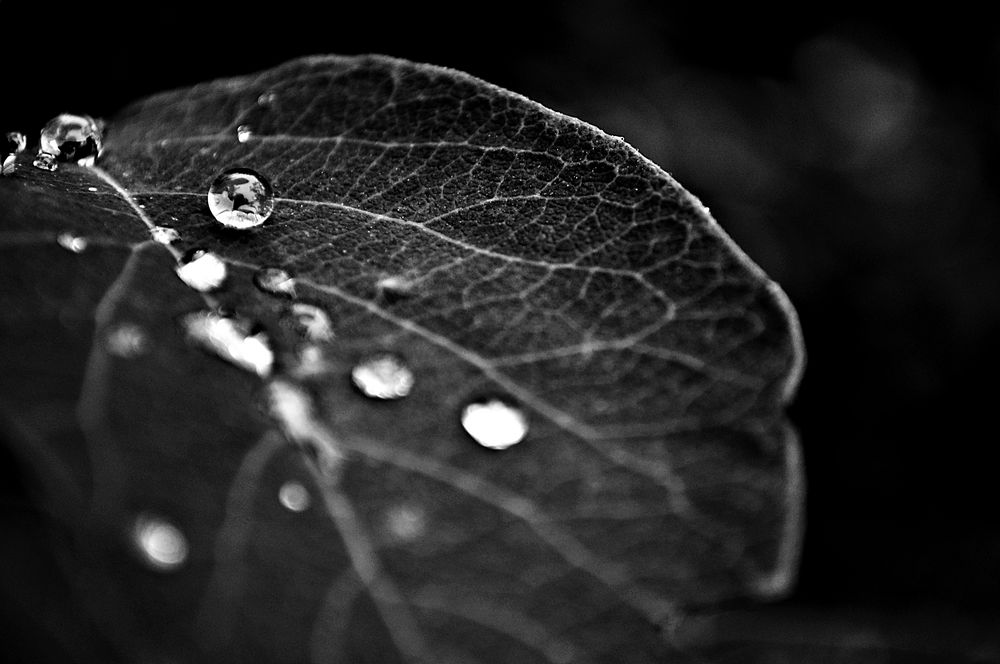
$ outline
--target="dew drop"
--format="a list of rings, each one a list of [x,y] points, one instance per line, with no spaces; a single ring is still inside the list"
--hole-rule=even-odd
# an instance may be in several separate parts
[[[18,154],[24,151],[27,145],[27,138],[23,133],[15,131],[5,133],[5,135],[2,146],[0,146],[0,154],[5,155]]]
[[[180,240],[180,233],[173,228],[166,226],[156,226],[150,229],[150,234],[153,241],[161,244],[168,245]]]
[[[61,114],[48,122],[42,130],[40,136],[40,152],[51,156],[60,161],[74,162],[82,166],[92,166],[103,149],[102,132],[96,121],[89,116],[68,114]]]
[[[390,304],[412,296],[414,290],[412,282],[397,276],[391,276],[380,279],[376,284],[376,288],[378,293],[381,298]]]
[[[461,423],[466,432],[480,445],[489,449],[502,450],[522,442],[528,431],[528,421],[523,411],[518,407],[502,399],[494,397],[474,401],[466,405],[461,414]]]
[[[303,485],[298,482],[291,481],[283,484],[279,490],[279,501],[285,508],[294,512],[301,512],[307,509],[311,503],[311,498],[309,492]]]
[[[219,288],[225,281],[227,274],[227,268],[225,262],[213,253],[203,249],[192,249],[181,258],[176,268],[177,275],[190,287],[201,292],[208,292]]]
[[[351,376],[353,383],[365,395],[372,398],[386,400],[400,399],[406,396],[411,392],[414,381],[413,373],[400,357],[390,353],[378,353],[365,358],[352,369]]]
[[[301,329],[309,340],[315,342],[324,342],[332,340],[334,336],[331,320],[325,311],[319,307],[308,303],[293,303],[291,311],[295,322],[295,326]]]
[[[174,570],[184,563],[188,556],[189,550],[187,540],[183,534],[176,526],[161,518],[149,515],[142,515],[137,518],[132,531],[132,535],[134,543],[146,562],[155,569],[166,571]]]
[[[248,125],[243,125],[237,126],[237,140],[241,143],[245,143],[253,137],[253,133],[252,128]]]
[[[256,331],[248,320],[233,316],[226,316],[210,311],[200,311],[185,315],[181,321],[189,339],[211,353],[246,370],[251,371],[262,377],[270,375],[274,362],[274,354],[268,337],[264,331]]]
[[[88,187],[88,191],[91,192],[97,192],[99,188],[95,187],[91,186],[92,187]]]
[[[274,198],[270,183],[266,178],[253,170],[242,168],[235,168],[224,171],[213,181],[208,193],[208,205],[215,219],[228,228],[243,230],[259,226],[265,222],[273,210]]]
[[[258,105],[264,107],[273,105],[277,98],[276,93],[272,92],[267,92],[260,95],[257,100]]]
[[[15,172],[17,164],[16,163],[16,154],[10,154],[3,158],[2,165],[0,165],[0,175],[5,176],[11,175]]]
[[[58,164],[55,156],[44,152],[40,151],[36,156],[33,162],[33,166],[41,170],[46,170],[52,172],[56,171],[58,168]]]
[[[138,325],[131,323],[121,323],[112,329],[106,334],[105,341],[108,352],[120,358],[131,359],[145,354],[149,349],[149,342],[145,332]]]
[[[279,268],[262,268],[254,274],[253,280],[255,285],[261,290],[269,294],[290,297],[295,297],[295,281],[287,271]]]
[[[58,244],[65,249],[74,253],[81,253],[86,250],[88,243],[86,239],[69,232],[65,232],[58,235],[56,239]]]
[[[399,542],[407,542],[412,541],[423,535],[426,530],[427,520],[425,511],[418,506],[405,503],[393,506],[386,511],[385,518],[385,527],[392,540]]]

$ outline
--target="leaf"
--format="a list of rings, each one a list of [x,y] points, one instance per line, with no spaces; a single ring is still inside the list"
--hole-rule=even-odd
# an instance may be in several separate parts
[[[800,376],[803,356],[795,315],[780,289],[743,255],[688,192],[619,139],[460,72],[377,56],[350,58],[304,58],[256,75],[209,83],[140,100],[111,121],[101,169],[62,168],[54,174],[31,169],[23,154],[17,175],[0,181],[3,329],[1,411],[12,446],[39,479],[40,501],[73,532],[59,552],[77,602],[124,660],[316,662],[658,662],[678,651],[672,632],[686,612],[740,597],[775,597],[793,584],[801,530],[802,482],[798,445],[782,414]],[[176,227],[183,248],[206,247],[229,262],[231,276],[214,303],[260,322],[274,340],[280,374],[268,383],[189,344],[178,320],[207,304],[172,272],[176,256],[147,238],[152,223]],[[269,177],[279,198],[272,218],[260,228],[239,234],[219,228],[207,210],[205,191],[220,170],[247,166]],[[255,289],[252,274],[270,266],[293,273],[297,298],[325,310],[335,328],[315,372],[297,374],[291,302]],[[460,411],[470,399],[498,394],[518,404],[530,422],[526,440],[502,452],[481,449],[461,428]],[[416,377],[411,395],[388,403],[367,399],[350,385],[350,369],[370,353],[385,350],[401,355]],[[152,570],[135,549],[133,523],[151,513],[174,523],[188,540],[189,558],[176,570]],[[301,513],[281,507],[278,489],[291,480],[306,488],[312,503]],[[142,331],[147,341],[135,354],[110,352],[123,325]],[[88,239],[86,251],[69,253],[52,240],[66,230]]]

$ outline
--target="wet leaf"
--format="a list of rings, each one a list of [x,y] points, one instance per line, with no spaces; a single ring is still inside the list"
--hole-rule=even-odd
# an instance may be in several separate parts
[[[658,662],[678,648],[673,631],[687,611],[737,597],[780,596],[795,579],[803,497],[798,445],[782,414],[801,372],[802,350],[794,314],[781,291],[735,247],[692,196],[618,138],[459,72],[380,57],[301,59],[259,74],[162,94],[134,104],[110,122],[101,169],[34,170],[23,154],[16,175],[0,180],[2,422],[52,520],[69,528],[57,553],[81,611],[125,661],[405,662]],[[207,302],[259,323],[274,345],[279,374],[268,383],[187,340],[179,320],[206,307]],[[260,228],[238,233],[218,226],[207,208],[206,189],[221,170],[248,167],[270,178],[277,198],[272,217]],[[482,448],[462,429],[461,412],[471,401],[497,397],[517,405],[528,424],[525,439],[503,451]],[[374,353],[392,353],[413,373],[413,384],[401,399],[368,399],[351,383],[352,368]],[[168,570],[148,566],[134,542],[134,523],[150,513],[171,523],[187,538],[184,563]],[[207,297],[185,286],[174,273],[176,256],[195,247],[213,252],[230,264],[224,289]],[[257,289],[253,276],[265,268],[282,268],[294,277],[295,302]],[[181,238],[170,247],[148,240],[148,226],[173,226]],[[87,239],[83,252],[66,251],[55,238],[66,231]],[[279,495],[290,481],[306,489],[290,509]],[[317,312],[328,315],[331,329],[311,335]]]

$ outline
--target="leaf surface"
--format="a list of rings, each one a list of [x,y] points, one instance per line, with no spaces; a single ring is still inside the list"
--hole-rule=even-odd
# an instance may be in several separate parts
[[[802,348],[794,313],[781,291],[732,244],[693,196],[621,140],[459,72],[377,56],[331,57],[299,59],[264,73],[157,95],[130,106],[111,122],[101,170],[65,166],[53,174],[32,169],[23,155],[17,175],[0,181],[4,382],[0,406],[12,445],[39,478],[40,491],[55,518],[76,528],[62,556],[80,603],[126,660],[304,662],[658,662],[675,650],[671,632],[686,611],[737,597],[780,595],[793,582],[801,529],[802,481],[798,445],[782,414],[801,374]],[[206,247],[228,261],[231,275],[213,302],[260,322],[274,340],[279,370],[271,385],[189,344],[177,320],[207,303],[173,274],[175,255],[147,238],[151,224],[176,227],[183,248]],[[272,219],[250,232],[223,231],[208,212],[205,193],[218,172],[238,165],[269,176],[278,197]],[[281,267],[295,275],[297,298],[328,313],[334,332],[313,372],[297,372],[291,302],[255,289],[252,275],[263,267]],[[470,399],[502,394],[526,413],[530,431],[523,442],[503,452],[482,449],[461,428],[460,413]],[[351,386],[350,369],[376,350],[398,353],[416,375],[411,395],[389,403],[367,399]],[[167,572],[150,569],[135,549],[132,523],[147,513],[165,517],[186,535],[190,554],[182,568]],[[148,344],[125,358],[110,341],[125,325],[144,331]],[[305,486],[312,501],[300,513],[281,506],[278,490],[291,480]],[[85,252],[69,253],[53,240],[67,229],[89,240]],[[325,473],[315,450],[340,459]],[[275,384],[292,399],[275,408]]]

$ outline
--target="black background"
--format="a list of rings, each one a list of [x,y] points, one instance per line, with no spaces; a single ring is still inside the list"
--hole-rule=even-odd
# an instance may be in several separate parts
[[[1000,530],[994,462],[999,299],[997,167],[1000,126],[1000,29],[996,21],[954,10],[918,16],[838,11],[814,6],[768,15],[751,5],[735,12],[706,2],[677,6],[651,2],[514,2],[450,6],[279,2],[267,8],[251,3],[169,3],[123,6],[10,2],[0,2],[3,52],[0,129],[20,129],[34,138],[46,119],[64,110],[108,117],[128,101],[160,90],[267,68],[302,54],[376,52],[462,69],[622,136],[708,204],[724,228],[785,288],[800,313],[809,355],[807,373],[790,415],[801,433],[809,481],[808,526],[799,585],[782,606],[841,614],[860,611],[957,621],[1000,620]],[[16,504],[19,488],[8,483],[8,502]]]

